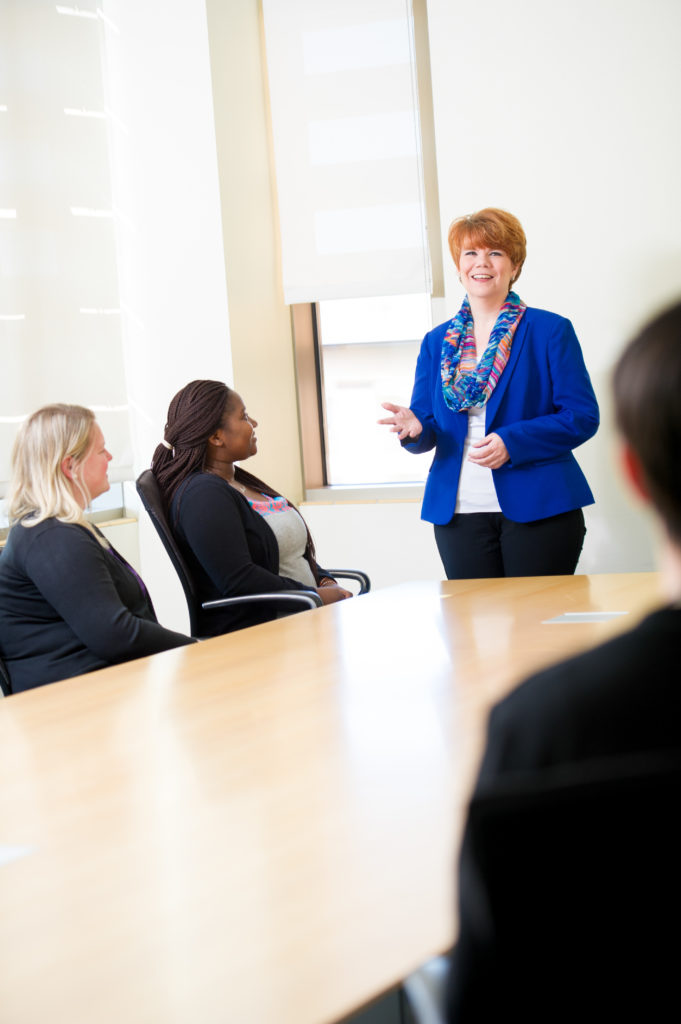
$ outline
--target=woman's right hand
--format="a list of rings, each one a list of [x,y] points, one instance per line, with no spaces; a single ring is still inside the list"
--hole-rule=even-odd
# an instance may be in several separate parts
[[[415,439],[420,435],[423,429],[421,422],[419,420],[409,408],[385,402],[387,403],[382,403],[382,407],[394,415],[379,420],[378,423],[383,424],[390,425],[392,432],[397,432],[400,441],[409,438]]]

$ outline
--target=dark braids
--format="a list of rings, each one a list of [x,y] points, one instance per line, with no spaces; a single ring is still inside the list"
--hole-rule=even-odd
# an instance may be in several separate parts
[[[163,438],[172,448],[168,448],[162,443],[157,446],[152,459],[152,470],[160,488],[167,511],[177,490],[190,475],[204,471],[208,440],[220,426],[232,400],[233,391],[222,382],[207,380],[196,380],[189,383],[176,394],[170,404]],[[253,488],[270,497],[280,497],[279,493],[264,482],[239,466],[235,466],[235,480]],[[301,515],[306,527],[308,539],[304,554],[311,567],[315,579],[319,579],[319,570],[315,560],[315,548],[309,529]]]
[[[232,394],[231,390],[223,383],[209,380],[197,380],[189,383],[176,394],[170,403],[164,434],[165,441],[170,445],[170,450],[162,443],[157,446],[152,459],[152,468],[168,511],[175,492],[185,478],[204,469],[207,441],[221,425]]]

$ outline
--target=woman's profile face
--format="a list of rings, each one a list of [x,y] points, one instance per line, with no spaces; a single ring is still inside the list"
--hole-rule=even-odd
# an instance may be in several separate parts
[[[488,248],[467,242],[462,248],[458,266],[461,282],[470,297],[497,301],[502,305],[510,289],[511,281],[517,270],[506,253],[501,248]]]
[[[227,458],[232,462],[244,460],[257,453],[257,438],[255,432],[257,421],[249,416],[241,398],[236,392],[232,392],[218,432],[223,442]]]
[[[93,423],[90,447],[84,460],[74,471],[74,478],[83,484],[91,500],[106,492],[110,486],[108,478],[108,465],[112,458],[106,447],[102,431],[98,424]]]

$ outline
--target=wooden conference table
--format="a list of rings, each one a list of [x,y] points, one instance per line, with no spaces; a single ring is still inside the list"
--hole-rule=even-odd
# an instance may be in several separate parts
[[[0,701],[0,852],[8,862],[0,867],[0,1019],[3,1024],[188,1024],[320,1024],[338,1020],[395,985],[422,961],[448,948],[454,938],[454,867],[465,805],[482,744],[487,707],[525,673],[629,626],[658,601],[656,573],[407,584]],[[629,612],[599,622],[601,612]],[[571,612],[564,623],[545,622]]]

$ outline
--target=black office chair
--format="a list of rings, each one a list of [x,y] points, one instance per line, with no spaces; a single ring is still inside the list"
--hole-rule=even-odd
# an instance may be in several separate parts
[[[454,963],[461,966],[461,985],[454,985],[450,1019],[465,1022],[518,1016],[523,1022],[627,1020],[663,1020],[678,1001],[678,965],[681,843],[677,815],[681,800],[681,750],[602,760],[508,780],[472,801],[460,882],[463,926]]]
[[[202,611],[252,603],[274,603],[292,610],[302,610],[321,606],[322,602],[315,590],[304,591],[296,590],[263,593],[201,602],[192,575],[175,539],[169,524],[156,478],[150,469],[140,474],[136,482],[136,488],[182,584],[189,612],[191,635],[201,637]],[[330,571],[335,576],[342,576],[360,581],[360,593],[370,589],[370,579],[362,572],[353,570]]]
[[[10,677],[6,667],[2,659],[0,657],[0,690],[5,697],[10,696],[12,693]]]

